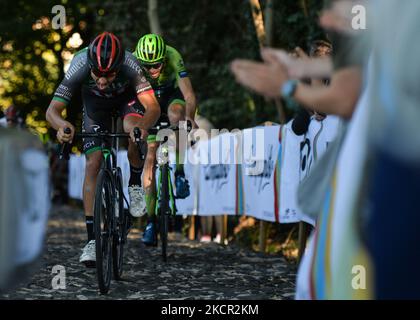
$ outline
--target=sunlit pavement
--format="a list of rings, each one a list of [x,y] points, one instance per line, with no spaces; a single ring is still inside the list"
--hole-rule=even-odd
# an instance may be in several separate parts
[[[222,246],[215,243],[202,243],[185,239],[171,234],[168,251],[168,260],[166,264],[161,261],[160,248],[146,248],[140,242],[140,230],[134,229],[130,234],[126,255],[123,281],[112,281],[108,296],[99,295],[97,285],[95,269],[87,269],[78,262],[86,237],[83,213],[78,209],[66,206],[54,208],[49,222],[47,246],[39,272],[26,284],[6,294],[0,295],[0,299],[77,299],[81,300],[100,299],[293,299],[296,273],[296,268],[288,263],[284,258],[277,256],[266,256],[239,248],[235,245]],[[65,289],[52,289],[54,275],[52,271],[55,265],[63,265],[65,272]]]

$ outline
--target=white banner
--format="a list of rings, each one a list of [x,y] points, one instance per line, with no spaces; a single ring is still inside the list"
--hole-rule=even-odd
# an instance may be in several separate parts
[[[200,191],[198,194],[198,215],[218,215],[227,214],[231,215],[235,214],[236,208],[236,183],[237,165],[235,165],[237,158],[236,151],[239,145],[239,136],[232,133],[226,133],[201,143],[197,146],[198,158],[200,163],[197,171],[199,175],[198,179]]]
[[[305,136],[296,136],[291,129],[291,122],[282,127],[278,126],[257,127],[236,132],[221,134],[209,140],[202,140],[192,149],[188,150],[184,167],[185,174],[190,186],[190,197],[176,200],[177,214],[188,215],[194,214],[203,215],[226,215],[245,214],[266,221],[285,223],[293,223],[302,220],[312,224],[316,223],[299,211],[296,199],[299,182],[307,175],[314,163],[326,149],[334,137],[337,129],[338,121],[337,117],[327,117],[322,123],[312,119],[308,132]],[[72,155],[69,164],[69,194],[71,198],[81,199],[85,165],[85,157]],[[119,151],[118,162],[122,170],[125,196],[128,200],[129,165],[126,151]],[[175,192],[174,165],[171,165],[172,180]]]
[[[243,152],[244,156],[244,162],[242,166],[243,188],[243,192],[245,196],[245,214],[266,221],[276,221],[276,215],[278,211],[275,198],[275,170],[280,146],[279,137],[280,126],[273,126],[269,127],[262,127],[243,130],[244,144]],[[263,146],[262,152],[257,150],[258,146]]]
[[[299,185],[300,178],[300,154],[301,142],[303,141],[303,137],[294,134],[291,128],[291,124],[290,122],[285,126],[283,127],[282,134],[282,155],[281,170],[279,195],[280,199],[280,223],[291,223],[299,221],[301,213],[297,205],[297,189]]]
[[[339,118],[335,116],[328,116],[322,121],[318,121],[313,118],[309,126],[307,134],[303,138],[300,144],[300,174],[299,181],[302,181],[309,173],[315,162],[320,160],[327,149],[329,144],[335,139],[339,123]],[[314,219],[298,210],[299,214],[299,220],[304,221],[314,226],[316,222]]]

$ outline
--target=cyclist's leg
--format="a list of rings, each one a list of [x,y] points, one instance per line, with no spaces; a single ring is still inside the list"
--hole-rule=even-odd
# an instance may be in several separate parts
[[[86,158],[85,175],[83,187],[83,200],[85,215],[88,217],[93,217],[93,205],[95,193],[96,182],[97,176],[99,172],[101,164],[102,156],[99,151],[93,151],[92,153],[86,154]],[[93,240],[94,238],[88,231],[88,240]]]
[[[186,103],[182,94],[178,87],[168,101],[168,117],[171,125],[178,125],[180,121],[185,121],[186,117]],[[176,132],[176,173],[183,175],[184,171],[183,166],[183,161],[180,161],[179,146],[180,148],[179,137],[179,132]]]
[[[145,186],[148,217],[148,221],[144,235],[142,241],[147,245],[157,245],[156,230],[155,226],[156,214],[155,216],[157,202],[156,181],[156,155],[159,145],[159,141],[157,141],[157,134],[158,132],[154,129],[149,130],[149,135],[147,139],[147,153],[145,163],[144,173],[143,178],[143,185]],[[157,124],[165,122],[167,123],[168,121],[167,115],[163,113],[159,119],[158,118]],[[162,103],[162,100],[157,100],[161,103]]]
[[[86,224],[87,236],[88,240],[79,259],[79,261],[83,263],[88,267],[93,267],[96,260],[95,245],[94,220],[93,214],[94,212],[94,205],[95,191],[98,172],[99,172],[102,158],[102,155],[100,151],[94,151],[91,153],[86,155],[86,159],[85,176],[83,186],[83,202],[85,214],[85,220]]]
[[[102,157],[100,150],[101,146],[101,140],[96,138],[83,138],[83,151],[86,157],[85,176],[83,187],[83,198],[85,214],[88,217],[93,217],[93,206],[97,176],[100,168]],[[94,119],[90,117],[86,109],[86,106],[83,107],[82,131],[85,133],[94,133],[108,128],[106,123],[100,119]],[[89,240],[93,240],[92,235],[88,234]]]
[[[148,216],[146,229],[144,233],[142,241],[147,245],[156,245],[156,230],[155,223],[156,221],[155,210],[157,198],[156,191],[156,153],[159,145],[157,141],[153,141],[153,135],[151,138],[149,135],[147,153],[145,161],[144,171],[143,178],[143,184],[145,191],[146,195],[146,199],[147,211]]]
[[[159,145],[157,141],[148,141],[147,148],[147,153],[145,161],[144,171],[143,178],[143,183],[146,194],[147,213],[150,218],[154,216],[155,212],[156,196],[156,181],[155,177],[156,173],[156,155],[157,149]]]
[[[186,114],[185,105],[185,101],[178,99],[174,99],[171,103],[168,108],[168,115],[171,125],[175,125],[179,123],[179,121],[185,121]]]
[[[141,178],[144,166],[144,161],[139,158],[139,151],[136,144],[129,139],[128,152],[128,158],[130,166],[129,192],[130,200],[130,213],[135,217],[143,216],[146,212],[146,207],[145,192],[142,183]],[[123,118],[123,127],[125,132],[127,133],[131,132],[134,127],[139,127],[138,120],[142,118],[144,114],[144,109],[140,104],[135,94],[133,94],[120,107],[120,112]]]
[[[83,202],[85,214],[88,242],[84,248],[80,260],[80,261],[91,267],[91,263],[96,260],[95,253],[94,240],[95,238],[93,224],[93,211],[96,183],[98,173],[100,169],[102,159],[102,155],[100,151],[101,142],[100,139],[94,138],[85,138],[83,141],[83,151],[86,157],[85,176],[83,186]],[[109,124],[106,118],[100,117],[93,119],[87,111],[88,106],[84,105],[83,112],[82,131],[86,133],[92,133],[106,129],[108,129]],[[87,102],[91,102],[88,98]]]
[[[188,197],[190,193],[188,181],[185,179],[184,166],[184,155],[182,150],[186,151],[184,148],[180,148],[179,131],[176,134],[176,167],[175,174],[176,196],[179,198],[184,198]],[[186,105],[181,92],[178,89],[170,100],[168,108],[168,115],[171,125],[176,125],[181,121],[185,121],[186,113],[185,105]],[[181,155],[180,149],[183,153]]]
[[[123,119],[123,128],[124,132],[129,133],[135,127],[140,127],[140,123],[138,120],[144,117],[145,110],[138,100],[135,94],[133,94],[128,96],[128,100],[123,103],[120,107],[120,113]],[[128,159],[131,166],[136,168],[142,171],[144,166],[144,162],[139,157],[139,153],[135,144],[129,139],[128,155]],[[136,180],[140,180],[141,172],[139,176],[135,177]],[[137,182],[141,185],[141,181]]]
[[[143,163],[143,188],[145,192],[146,211],[148,215],[148,223],[153,221],[155,216],[156,196],[156,183],[155,179],[156,159],[156,152],[159,145],[156,139],[157,130],[148,130],[147,145],[144,149],[147,149],[145,161]],[[145,109],[138,100],[135,95],[135,99],[130,99],[125,112],[126,115],[135,115],[144,116]],[[164,115],[165,111],[164,107],[166,106],[165,97],[158,95],[156,97],[161,107],[162,114],[156,123],[159,123],[166,119]]]

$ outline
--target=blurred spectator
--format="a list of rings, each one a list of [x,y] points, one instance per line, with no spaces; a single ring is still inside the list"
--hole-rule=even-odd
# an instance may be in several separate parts
[[[420,29],[420,2],[416,0],[404,0],[406,1],[386,0],[375,6],[374,29],[375,42],[372,54],[372,64],[373,74],[371,78],[369,126],[371,134],[371,160],[370,164],[372,169],[367,210],[367,225],[364,231],[365,238],[375,267],[375,294],[377,299],[420,299],[420,254],[417,246],[420,241],[420,234],[418,230],[420,223],[418,196],[420,192],[420,136],[419,132],[420,112],[420,94],[418,89],[420,80],[420,43],[416,40]]]
[[[0,127],[7,127],[7,121],[4,113],[1,109],[0,111]]]
[[[305,134],[308,130],[311,119],[311,116],[314,116],[317,121],[321,121],[326,118],[326,114],[321,112],[317,112],[308,108],[300,107],[292,122],[292,128],[293,132],[297,135],[301,135]],[[309,53],[309,58],[306,54],[300,47],[296,48],[294,52],[295,52],[296,57],[303,59],[316,58],[322,58],[331,57],[332,53],[332,45],[328,41],[322,40],[315,40],[310,44]],[[309,79],[308,83],[309,85],[318,86],[328,85],[330,80],[328,79],[315,79]]]
[[[48,160],[40,141],[27,131],[12,129],[0,128],[0,292],[6,291],[23,282],[39,270],[46,232],[47,222],[50,206],[49,195]]]
[[[305,180],[300,184],[298,194],[298,202],[302,211],[316,219],[323,210],[335,171],[337,159],[347,131],[347,123],[352,117],[362,90],[362,75],[370,50],[365,46],[367,37],[362,37],[363,32],[355,34],[351,31],[351,18],[352,10],[347,10],[357,3],[354,1],[337,0],[332,2],[323,12],[321,21],[328,32],[334,48],[333,58],[319,58],[309,59],[302,57],[298,59],[291,57],[281,50],[267,49],[262,49],[263,63],[240,60],[233,61],[231,68],[238,82],[251,89],[265,96],[273,98],[281,97],[287,101],[293,101],[313,109],[318,113],[317,118],[322,119],[325,114],[335,114],[345,120],[337,133],[337,137],[324,154],[322,160],[317,162]],[[305,255],[300,268],[297,286],[297,297],[306,299],[312,297],[325,298],[325,295],[314,296],[314,288],[304,279],[310,279],[311,266],[314,261],[325,261],[327,256],[318,255],[312,251],[310,255]],[[321,80],[330,77],[329,85],[325,87],[325,80],[310,85],[297,81],[303,78],[317,78]],[[316,289],[339,285],[336,281],[331,284],[322,280]],[[327,230],[322,224],[316,226],[317,234],[326,235]],[[336,237],[327,241],[340,240],[340,236]],[[336,277],[340,273],[335,273],[330,277]],[[329,52],[325,46],[322,51]],[[342,6],[348,9],[343,11]],[[312,51],[317,54],[317,49]],[[359,236],[356,231],[355,237]]]
[[[11,104],[5,111],[5,116],[7,123],[7,127],[12,128],[23,128],[24,124],[24,119],[22,118],[18,109],[15,105]]]
[[[351,119],[362,89],[362,73],[369,51],[364,45],[365,41],[358,41],[358,37],[365,38],[363,32],[356,36],[341,35],[334,30],[328,30],[333,36],[333,42],[334,52],[332,58],[326,57],[308,59],[306,56],[298,59],[289,56],[286,52],[269,48],[262,50],[263,63],[244,60],[236,60],[232,63],[231,68],[238,82],[251,89],[265,96],[274,98],[281,97],[288,102],[296,102],[321,114],[334,114],[345,120],[339,128],[336,139],[330,146],[320,162],[313,169],[311,173],[300,186],[298,198],[301,209],[307,214],[316,218],[321,210],[325,195],[329,187],[335,164],[344,137],[346,133],[347,122]],[[298,81],[298,79],[309,78],[325,79],[331,77],[328,86],[313,86]],[[324,12],[340,16],[341,12],[336,12],[334,6]],[[361,48],[365,48],[364,52]]]

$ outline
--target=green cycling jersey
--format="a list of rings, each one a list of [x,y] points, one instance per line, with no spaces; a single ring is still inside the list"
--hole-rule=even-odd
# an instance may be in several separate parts
[[[153,79],[145,72],[147,79],[155,90],[161,90],[165,91],[177,88],[179,79],[183,78],[188,77],[188,73],[187,73],[181,54],[173,47],[166,45],[167,50],[165,58],[163,62],[164,64],[160,74],[158,78]]]

